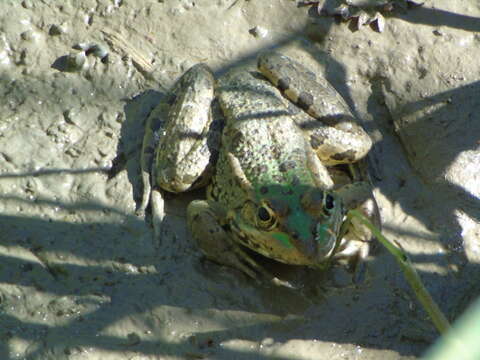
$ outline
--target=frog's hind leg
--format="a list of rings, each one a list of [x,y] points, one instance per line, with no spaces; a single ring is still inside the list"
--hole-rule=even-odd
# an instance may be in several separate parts
[[[152,204],[152,220],[156,239],[160,239],[161,228],[165,214],[164,207],[163,191],[178,193],[201,187],[208,183],[212,173],[218,152],[221,134],[221,119],[214,118],[211,106],[214,98],[214,79],[210,69],[204,64],[197,64],[188,70],[175,84],[172,93],[176,95],[171,102],[165,122],[159,121],[154,117],[149,118],[154,129],[149,128],[144,140],[144,149],[142,163],[142,176],[145,186],[141,209],[144,210],[148,203],[150,192]],[[150,170],[153,186],[149,181],[147,170]],[[152,144],[156,145],[153,152]]]
[[[364,157],[369,151],[372,145],[370,137],[358,123],[346,102],[331,84],[323,76],[317,76],[301,64],[283,55],[272,52],[261,53],[258,59],[258,69],[270,82],[280,89],[283,95],[312,117],[295,116],[295,121],[308,135],[310,144],[321,160],[324,165],[332,165],[356,162]]]

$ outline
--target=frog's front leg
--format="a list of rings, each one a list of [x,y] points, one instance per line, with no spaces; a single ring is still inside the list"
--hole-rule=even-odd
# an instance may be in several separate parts
[[[255,261],[251,257],[234,239],[232,233],[228,231],[228,216],[226,210],[218,203],[214,201],[198,200],[194,200],[189,205],[187,209],[187,223],[191,234],[206,257],[211,261],[236,268],[255,280],[260,282],[260,278],[272,280],[272,276]]]
[[[348,259],[349,263],[355,265],[363,260],[368,256],[371,244],[374,237],[370,230],[361,223],[358,219],[354,217],[349,224],[343,235],[334,258],[339,259]],[[381,222],[378,206],[374,198],[371,185],[368,181],[358,181],[353,183],[345,185],[337,190],[337,194],[341,197],[347,210],[358,210],[372,222],[375,226],[380,227]]]

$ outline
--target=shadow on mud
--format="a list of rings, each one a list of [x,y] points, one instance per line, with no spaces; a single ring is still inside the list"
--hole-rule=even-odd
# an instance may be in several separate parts
[[[187,244],[178,244],[171,235],[159,250],[140,248],[131,230],[140,225],[141,219],[130,218],[130,224],[87,223],[81,224],[2,215],[0,222],[3,229],[2,244],[5,248],[16,247],[18,255],[1,255],[0,282],[5,286],[12,285],[11,294],[2,293],[0,318],[2,323],[0,354],[3,359],[9,359],[8,342],[25,340],[33,343],[28,359],[39,359],[49,356],[82,353],[93,347],[111,351],[130,351],[147,355],[205,356],[210,353],[243,359],[253,356],[218,345],[232,339],[256,340],[270,337],[274,343],[283,343],[296,339],[313,339],[397,351],[404,355],[419,354],[436,335],[391,257],[381,251],[369,265],[369,274],[365,283],[355,286],[337,277],[342,275],[335,268],[325,281],[324,293],[300,294],[297,290],[256,286],[237,272],[224,269],[225,274],[219,274],[220,266],[212,264],[201,265],[190,253]],[[168,319],[156,319],[165,322],[165,333],[153,332],[151,340],[139,339],[135,333],[116,336],[101,334],[113,324],[138,318],[148,324],[155,308],[163,306],[178,310],[185,314],[186,330],[185,341],[168,342]],[[438,274],[419,272],[426,286],[450,318],[457,316],[479,289],[472,277],[464,280]],[[51,295],[50,301],[42,301],[32,313],[13,317],[10,310],[23,302],[22,296],[16,296],[13,287],[18,285]],[[412,255],[413,262],[419,264],[441,262],[442,255]],[[222,330],[206,332],[199,330],[195,323],[216,321]],[[237,327],[231,327],[231,313],[245,312],[245,320],[240,315]],[[43,316],[55,316],[57,325],[42,325]],[[182,285],[192,287],[192,277],[205,286],[182,289]],[[89,265],[75,265],[75,259],[88,259]],[[210,292],[208,300],[196,295],[198,291]],[[248,303],[250,294],[261,301],[255,305]],[[235,293],[239,303],[224,300]],[[470,270],[478,273],[478,266],[471,265]],[[112,242],[103,241],[102,238],[119,240]],[[54,261],[47,255],[58,254]],[[94,204],[88,208],[102,208]],[[216,303],[213,309],[211,295]],[[216,314],[213,320],[209,313]]]

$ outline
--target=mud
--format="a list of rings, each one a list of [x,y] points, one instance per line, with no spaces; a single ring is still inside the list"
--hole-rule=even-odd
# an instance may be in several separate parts
[[[7,0],[0,3],[0,227],[0,359],[292,359],[417,359],[438,336],[390,255],[380,247],[371,255],[363,282],[353,285],[350,274],[338,266],[325,273],[286,268],[305,283],[303,290],[257,285],[239,273],[204,261],[185,230],[185,207],[191,199],[202,196],[202,192],[167,197],[167,217],[162,237],[155,240],[149,219],[134,215],[141,193],[139,154],[146,116],[171,85],[190,66],[201,61],[208,63],[219,76],[233,66],[254,60],[260,50],[273,47],[324,75],[348,101],[376,142],[369,160],[386,233],[409,253],[426,286],[449,319],[455,319],[479,293],[480,255],[479,103],[478,96],[480,8],[476,1],[426,1],[422,7],[390,13],[382,34],[365,26],[359,32],[288,0],[108,1]],[[90,53],[76,68],[66,68],[64,63],[82,51],[71,48],[78,43],[95,43],[108,51],[108,60]]]

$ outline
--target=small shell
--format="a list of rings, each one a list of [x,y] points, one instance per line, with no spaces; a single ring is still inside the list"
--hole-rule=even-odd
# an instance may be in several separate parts
[[[88,64],[86,60],[86,56],[84,52],[79,52],[81,53],[72,54],[68,54],[66,57],[65,62],[65,66],[64,71],[70,72],[74,72],[81,71]]]
[[[331,11],[330,15],[339,16],[344,20],[347,20],[351,18],[351,14],[348,5],[343,4],[339,6]]]
[[[73,46],[74,49],[81,50],[85,52],[86,56],[92,54],[96,57],[100,58],[102,62],[103,63],[104,63],[108,61],[108,51],[106,46],[97,44],[95,43],[78,43]]]
[[[72,49],[79,50],[85,51],[90,48],[93,44],[89,43],[80,43],[73,45]]]
[[[358,12],[358,16],[352,17],[352,26],[354,30],[355,31],[360,30],[361,27],[369,23],[369,17],[367,13],[363,11]]]

